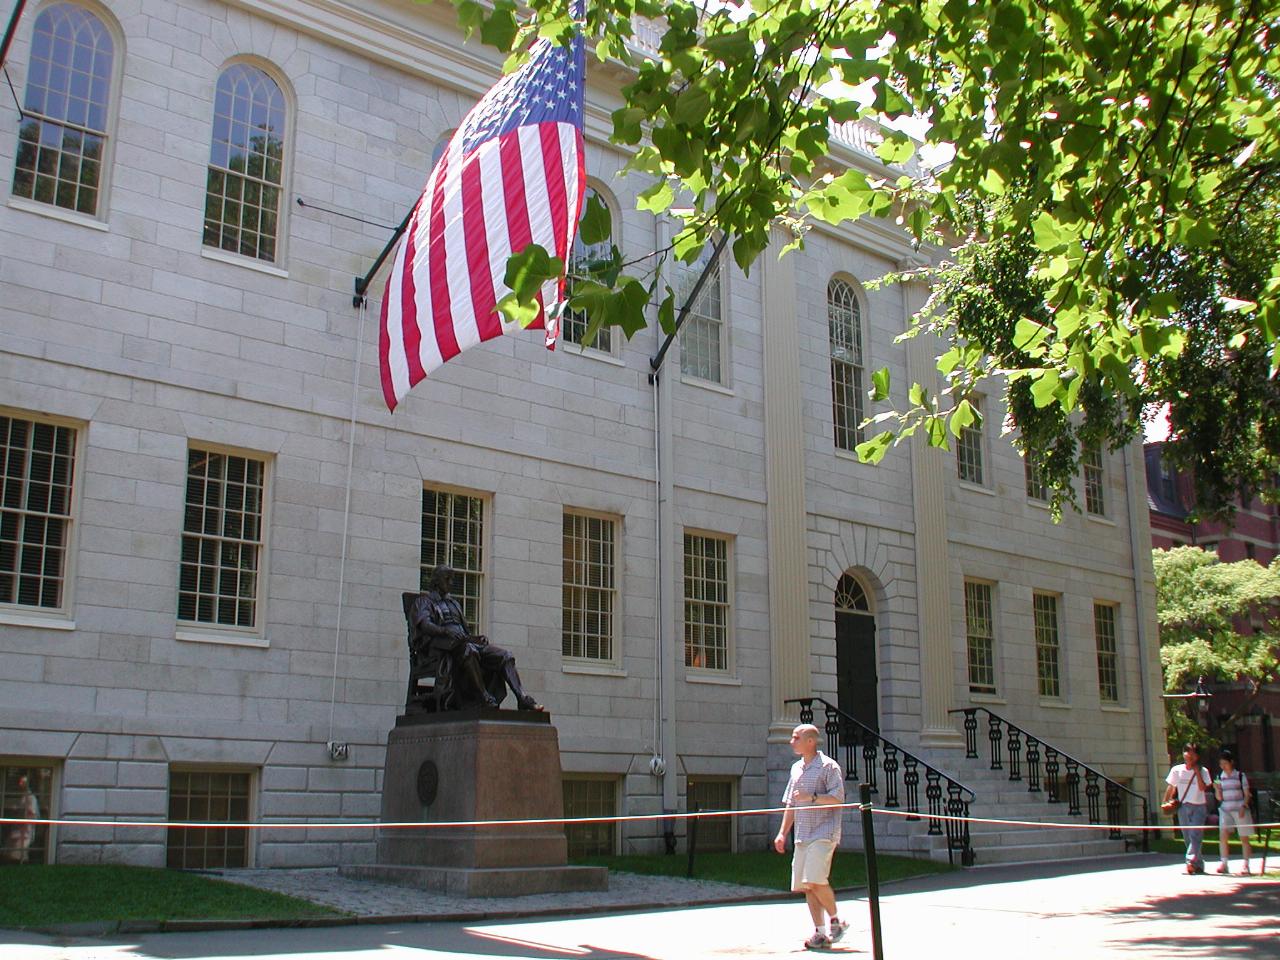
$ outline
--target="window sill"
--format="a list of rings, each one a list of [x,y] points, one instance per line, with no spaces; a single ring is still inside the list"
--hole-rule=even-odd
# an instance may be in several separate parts
[[[969,696],[970,701],[975,704],[990,704],[1007,706],[1008,700],[996,694],[979,693],[970,691]]]
[[[1102,712],[1119,714],[1130,714],[1132,710],[1128,706],[1112,703],[1100,703],[1100,709]]]
[[[1029,506],[1049,512],[1051,509],[1050,502],[1045,500],[1040,500],[1029,496],[1025,499]]]
[[[701,684],[727,686],[742,687],[741,679],[733,676],[708,673],[698,673],[690,672],[685,675],[685,682]]]
[[[72,631],[76,629],[76,622],[72,619],[59,617],[55,614],[45,615],[23,612],[13,609],[0,610],[0,625],[39,628],[64,631]]]
[[[727,396],[736,396],[733,389],[721,383],[706,380],[682,373],[680,379],[683,384],[700,388]]]
[[[846,460],[859,465],[864,465],[855,451],[851,451],[841,448],[833,446],[833,453],[837,458]],[[859,443],[864,442],[860,440]]]
[[[1039,701],[1039,706],[1050,709],[1065,710],[1071,710],[1073,706],[1069,703],[1060,699],[1052,700],[1042,698]]]
[[[11,196],[8,202],[10,208],[85,227],[103,232],[110,232],[109,225],[96,217],[72,211],[53,205]]]
[[[959,487],[963,490],[988,496],[993,497],[997,495],[995,490],[983,484],[977,484],[970,481],[958,480]]]
[[[1116,521],[1104,515],[1092,514],[1086,512],[1086,516],[1090,521],[1104,525],[1114,527],[1117,525]]]
[[[562,673],[572,675],[593,676],[615,678],[626,678],[628,675],[626,671],[614,665],[608,664],[596,664],[581,662],[570,662],[562,664]]]
[[[264,262],[254,260],[250,258],[209,247],[201,247],[201,254],[202,258],[244,268],[282,279],[287,279],[289,275],[287,271]]]
[[[614,353],[593,347],[586,347],[570,341],[562,341],[566,354],[579,356],[611,365],[621,367],[625,367],[627,363]]]
[[[202,630],[197,626],[184,626],[178,627],[175,633],[175,639],[180,641],[260,648],[268,648],[269,644],[265,637],[242,633],[224,632],[213,630]]]

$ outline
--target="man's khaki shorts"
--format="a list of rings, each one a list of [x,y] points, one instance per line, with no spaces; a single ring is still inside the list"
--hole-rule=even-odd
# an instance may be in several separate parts
[[[803,892],[807,885],[823,885],[828,883],[830,867],[836,846],[834,840],[824,839],[796,842],[793,856],[791,889],[796,892]]]

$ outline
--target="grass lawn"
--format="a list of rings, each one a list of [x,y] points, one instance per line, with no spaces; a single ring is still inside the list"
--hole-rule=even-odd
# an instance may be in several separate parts
[[[738,853],[702,853],[695,857],[693,877],[785,891],[790,887],[790,854],[781,855],[767,850]],[[611,870],[638,874],[686,877],[688,860],[684,853],[671,855],[635,855],[590,857],[574,859],[573,863],[604,866]],[[880,881],[946,872],[953,868],[944,863],[880,854],[877,859]],[[865,858],[860,851],[839,851],[833,860],[831,883],[837,887],[855,886],[866,883]]]
[[[299,899],[186,872],[115,865],[31,865],[0,868],[0,929],[68,923],[132,920],[158,921],[184,919],[287,919],[341,916],[340,912]]]
[[[1250,840],[1251,852],[1251,863],[1255,869],[1261,868],[1262,848],[1266,847],[1268,875],[1273,874],[1280,870],[1280,831],[1273,829],[1268,843],[1264,845],[1256,835]],[[1181,838],[1171,830],[1150,842],[1152,852],[1182,855],[1185,851],[1185,845]],[[1205,834],[1202,850],[1206,860],[1216,864],[1218,856],[1218,834],[1216,828],[1208,827]],[[1242,852],[1240,841],[1233,835],[1230,844],[1230,855],[1238,870]]]

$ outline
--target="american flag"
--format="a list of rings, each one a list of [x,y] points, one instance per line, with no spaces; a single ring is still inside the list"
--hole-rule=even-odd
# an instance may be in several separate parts
[[[577,227],[585,186],[582,122],[585,67],[583,41],[579,32],[568,48],[540,39],[522,68],[502,78],[466,116],[431,174],[395,255],[381,309],[379,348],[382,389],[390,411],[425,376],[469,346],[520,328],[497,313],[496,304],[511,291],[504,281],[508,257],[534,242],[566,263]],[[545,330],[546,347],[554,349],[558,334],[558,305],[564,294],[564,278],[546,283],[538,296],[539,312],[533,326]]]

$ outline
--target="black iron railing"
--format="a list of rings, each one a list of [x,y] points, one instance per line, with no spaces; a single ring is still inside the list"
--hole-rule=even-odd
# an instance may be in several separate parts
[[[784,701],[800,705],[800,722],[814,723],[814,703],[821,704],[824,711],[823,723],[819,724],[827,739],[827,754],[841,762],[846,781],[869,783],[872,794],[882,796],[881,807],[892,809],[904,809],[911,815],[903,819],[914,821],[921,820],[920,786],[923,778],[929,835],[946,835],[949,861],[954,863],[957,853],[963,866],[975,863],[968,822],[940,818],[944,817],[967,817],[976,794],[970,789],[820,697],[810,697]]]
[[[1066,803],[1068,816],[1079,816],[1086,811],[1091,824],[1103,824],[1104,804],[1110,839],[1121,839],[1121,826],[1129,821],[1125,794],[1140,803],[1142,825],[1149,824],[1149,806],[1146,798],[984,707],[971,707],[949,711],[963,714],[967,758],[979,758],[979,712],[986,714],[985,738],[989,744],[990,770],[1008,770],[1009,781],[1026,782],[1030,793],[1043,793],[1048,803]],[[1144,852],[1149,852],[1149,831],[1142,830],[1139,841]],[[1080,786],[1083,781],[1084,806],[1082,811]]]

